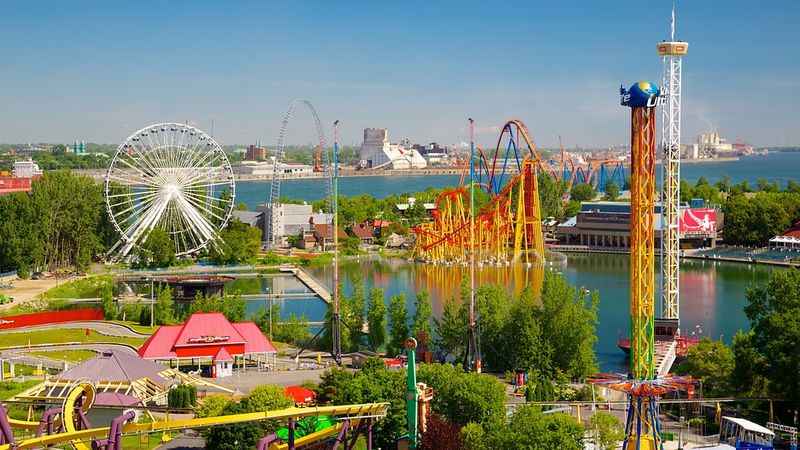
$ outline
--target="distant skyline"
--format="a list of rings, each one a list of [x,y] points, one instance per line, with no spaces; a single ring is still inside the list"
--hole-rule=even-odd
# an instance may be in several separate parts
[[[213,134],[222,144],[275,143],[286,106],[294,98],[310,99],[318,111],[330,142],[332,121],[339,119],[343,144],[360,144],[364,127],[388,128],[392,142],[408,136],[413,142],[453,144],[467,140],[467,117],[475,118],[479,142],[487,146],[497,139],[498,128],[507,118],[522,118],[540,146],[555,147],[560,134],[566,147],[599,147],[628,142],[629,112],[619,105],[618,88],[644,78],[660,84],[661,64],[654,45],[668,37],[671,1],[648,2],[512,1],[499,5],[488,2],[210,2],[5,1],[0,19],[0,143],[84,141],[113,144],[153,122],[189,122]],[[700,2],[678,1],[677,38],[690,43],[683,74],[683,143],[693,142],[697,133],[715,129],[731,141],[739,139],[757,146],[800,145],[796,106],[800,100],[800,61],[796,44],[800,39],[800,2],[784,0],[762,3],[740,0]],[[313,124],[305,111],[299,110],[289,127],[287,143],[304,144],[314,142]]]

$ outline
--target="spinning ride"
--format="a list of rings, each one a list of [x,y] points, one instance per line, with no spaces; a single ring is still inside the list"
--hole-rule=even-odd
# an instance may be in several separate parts
[[[145,242],[152,230],[159,228],[167,232],[173,242],[176,255],[181,256],[196,253],[213,242],[229,220],[234,206],[235,184],[233,172],[228,158],[218,143],[203,131],[185,124],[163,123],[146,127],[130,135],[118,148],[106,173],[104,188],[106,207],[111,223],[121,238],[108,253],[122,258]]]

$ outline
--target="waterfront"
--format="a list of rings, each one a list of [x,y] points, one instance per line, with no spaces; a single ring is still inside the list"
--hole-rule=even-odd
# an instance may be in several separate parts
[[[746,289],[753,284],[767,281],[770,271],[783,269],[736,263],[686,259],[682,262],[681,293],[681,309],[682,331],[686,334],[696,333],[729,342],[739,329],[748,329],[749,324],[744,312]],[[564,261],[549,268],[564,274],[569,281],[576,286],[598,291],[600,296],[598,338],[595,348],[602,370],[623,370],[625,363],[623,354],[616,346],[617,338],[628,333],[629,311],[628,256],[607,254],[569,254]],[[440,316],[445,299],[459,297],[461,279],[465,272],[465,268],[437,266],[414,263],[398,258],[361,257],[342,263],[343,288],[346,294],[351,290],[350,278],[362,276],[367,290],[374,286],[384,289],[387,305],[390,295],[405,294],[409,314],[413,314],[415,294],[423,289],[431,293],[434,315]],[[268,277],[260,279],[240,280],[228,288],[239,288],[245,293],[284,291],[291,293],[308,292],[299,282],[283,277]],[[305,314],[309,321],[322,321],[326,306],[321,300],[310,295],[306,297],[295,297],[272,301],[281,306],[281,315],[284,319],[290,313]],[[482,268],[478,273],[479,284],[494,283],[518,289],[530,280],[531,274],[522,269],[496,268]],[[330,286],[332,273],[329,267],[318,267],[309,271]],[[267,304],[267,300],[249,300],[247,310],[251,317]]]
[[[800,180],[797,170],[800,165],[800,152],[774,152],[764,156],[753,156],[743,157],[737,161],[706,162],[693,164],[684,164],[681,169],[681,178],[693,184],[703,175],[712,184],[726,176],[730,177],[732,184],[746,180],[754,187],[758,178],[764,178],[770,181],[777,181],[783,188],[789,180]],[[426,176],[396,176],[342,177],[339,182],[340,195],[350,196],[367,193],[380,199],[393,194],[411,193],[421,191],[431,187],[440,188],[457,185],[460,177],[456,175],[430,175]],[[318,200],[326,195],[324,180],[320,179],[305,179],[282,181],[282,195],[290,198],[309,201]],[[244,202],[250,210],[266,201],[269,190],[269,181],[239,181],[236,186],[237,202]],[[656,169],[660,179],[660,165]]]

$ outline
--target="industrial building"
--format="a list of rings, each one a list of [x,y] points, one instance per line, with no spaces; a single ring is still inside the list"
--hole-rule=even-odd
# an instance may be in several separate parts
[[[245,160],[252,161],[263,161],[267,159],[267,149],[258,145],[252,145],[252,144],[247,147],[245,155]]]
[[[410,146],[406,146],[402,144],[394,144],[390,143],[388,135],[388,129],[382,128],[366,128],[364,131],[364,138],[359,152],[361,168],[370,168],[409,169],[421,169],[427,167],[427,161],[418,151]]]
[[[244,161],[232,168],[237,175],[245,176],[264,177],[272,177],[275,169],[272,161],[261,162],[257,161]],[[278,173],[284,176],[299,177],[313,175],[313,169],[310,165],[286,163],[278,163]]]

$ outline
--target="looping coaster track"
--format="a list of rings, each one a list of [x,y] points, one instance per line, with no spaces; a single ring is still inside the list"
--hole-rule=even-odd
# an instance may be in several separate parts
[[[543,166],[534,142],[522,121],[514,119],[504,125],[493,153],[489,155],[478,148],[474,184],[489,196],[489,200],[475,211],[474,243],[470,239],[470,229],[469,186],[462,186],[442,192],[437,198],[432,221],[413,228],[416,238],[415,256],[426,261],[437,263],[466,263],[471,250],[475,250],[478,261],[499,264],[515,262],[540,263],[544,261],[544,244],[537,176],[541,173],[550,174]]]

